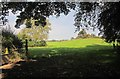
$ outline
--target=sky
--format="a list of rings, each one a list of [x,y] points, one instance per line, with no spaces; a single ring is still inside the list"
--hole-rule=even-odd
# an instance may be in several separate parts
[[[49,20],[51,24],[51,30],[49,34],[48,40],[68,40],[72,38],[72,37],[76,37],[77,35],[77,33],[75,33],[75,26],[73,25],[74,23],[74,17],[73,17],[75,12],[73,11],[72,11],[67,15],[66,16],[62,14],[61,15],[60,17],[52,16],[49,17]],[[14,28],[16,17],[14,14],[10,13],[8,17],[7,17],[9,21],[9,24],[12,29],[14,29],[15,33],[16,33],[20,31],[20,29],[16,29]],[[96,34],[97,36],[98,30],[92,31],[93,30],[89,30],[86,32]]]
[[[74,19],[73,14],[74,16],[74,11],[71,12],[67,15],[66,16],[63,14],[61,14],[61,16],[57,18],[54,16],[50,16],[49,21],[50,21],[52,30],[51,31],[49,35],[49,39],[71,39],[71,37],[74,37],[78,34],[73,32],[75,32],[75,26],[73,25],[74,23]]]

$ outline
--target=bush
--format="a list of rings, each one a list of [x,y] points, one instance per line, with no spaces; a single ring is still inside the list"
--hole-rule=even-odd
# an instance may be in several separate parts
[[[31,41],[30,40],[28,46],[31,47],[40,47],[48,45],[47,44],[45,40],[40,40],[42,41],[35,41],[37,42]]]
[[[23,47],[23,43],[22,42],[17,36],[13,34],[13,32],[3,29],[2,32],[2,37],[3,35],[2,42],[2,49],[4,53],[4,49],[7,48],[8,48],[9,53],[13,52],[12,51],[12,48],[16,49],[14,48],[21,49]]]
[[[45,40],[41,40],[40,42],[40,46],[46,46],[47,45]]]

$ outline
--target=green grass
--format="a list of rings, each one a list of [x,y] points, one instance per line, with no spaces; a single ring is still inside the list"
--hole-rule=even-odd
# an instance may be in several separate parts
[[[67,41],[55,42],[47,42],[47,46],[45,47],[29,47],[30,57],[37,58],[35,57],[40,57],[44,56],[49,57],[57,55],[72,54],[80,54],[93,53],[97,53],[101,52],[98,50],[107,50],[112,49],[112,48],[111,44],[109,44],[105,42],[103,42],[105,41],[99,38],[89,38],[87,39],[83,39],[71,40]]]
[[[113,78],[113,79],[117,77],[117,79],[120,79],[120,55],[114,52],[113,48],[112,48],[111,44],[105,43],[104,40],[96,38],[90,38],[88,39],[81,39],[73,40],[58,42],[47,42],[48,46],[44,47],[29,47],[29,57],[36,60],[36,61],[23,62],[19,62],[20,66],[17,66],[8,72],[7,75],[6,79],[10,78],[11,79],[21,79],[28,78],[28,77],[32,79],[37,78],[55,78],[53,77],[60,78],[74,78],[79,77],[79,79],[105,79],[103,78],[108,79]],[[14,73],[14,76],[10,76],[13,75]]]
[[[109,44],[104,42],[104,40],[99,38],[89,38],[87,39],[83,39],[71,40],[67,41],[55,42],[47,42],[48,46],[47,45],[48,48],[51,47],[49,48],[54,47],[52,48],[59,47],[57,48],[62,47],[75,48],[79,48],[88,46],[89,45],[111,45]]]
[[[54,58],[55,56],[55,60],[58,61],[59,61],[60,65],[62,65],[67,62],[70,61],[74,61],[74,65],[76,63],[77,66],[77,62],[81,61],[81,63],[88,63],[86,64],[91,63],[91,64],[95,63],[93,64],[104,63],[111,63],[115,60],[115,56],[116,56],[113,50],[113,48],[111,44],[104,42],[105,41],[99,38],[89,38],[87,39],[83,39],[71,40],[67,41],[55,42],[47,42],[48,46],[44,47],[30,47],[29,50],[30,54],[30,58],[36,58],[34,59],[38,58],[36,59],[43,58]],[[59,60],[57,59],[58,57],[59,59]]]
[[[89,38],[87,39],[81,39],[65,41],[57,42],[47,42],[48,46],[44,47],[37,47],[29,48],[30,56],[32,58],[38,59],[42,64],[42,65],[46,66],[43,68],[49,71],[46,71],[49,73],[51,70],[52,69],[53,73],[52,75],[60,77],[60,76],[67,77],[80,77],[84,79],[85,78],[93,77],[94,78],[102,78],[106,77],[107,78],[113,77],[115,76],[116,78],[118,74],[119,76],[120,70],[120,66],[119,62],[120,58],[119,58],[118,54],[115,53],[111,44],[104,42],[105,41],[99,38]],[[51,68],[55,68],[55,70],[54,70]],[[44,61],[41,60],[45,59],[44,60]],[[51,66],[50,67],[50,68],[47,67]],[[60,75],[57,75],[58,73]],[[54,75],[55,73],[56,75]],[[39,67],[38,68],[39,70]],[[60,72],[57,72],[58,71]],[[107,75],[104,75],[105,74]]]

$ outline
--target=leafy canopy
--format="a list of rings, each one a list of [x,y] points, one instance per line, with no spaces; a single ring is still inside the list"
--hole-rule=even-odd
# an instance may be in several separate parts
[[[17,11],[20,11],[20,15],[18,16],[17,17],[16,23],[15,27],[18,28],[19,28],[20,25],[23,24],[26,19],[28,20],[28,24],[29,22],[30,24],[29,20],[32,18],[34,20],[38,20],[36,21],[35,21],[35,25],[40,26],[38,25],[44,26],[46,25],[46,21],[45,23],[47,17],[50,17],[48,16],[53,15],[60,16],[61,13],[64,13],[66,16],[70,11],[71,9],[75,9],[75,5],[76,7],[75,3],[71,2],[9,2],[5,3],[1,3],[2,7],[3,5],[2,12],[1,14],[3,15],[1,19],[2,19],[3,22],[1,23],[5,24],[6,20],[7,21],[5,17],[9,12],[7,11],[10,9],[13,11],[11,12],[15,14]]]
[[[29,39],[30,40],[31,38],[32,41],[45,40],[48,38],[49,31],[51,30],[50,25],[52,24],[50,24],[48,19],[46,22],[47,23],[44,27],[38,26],[37,27],[34,23],[34,20],[31,20],[31,28],[25,28],[21,30],[18,34],[18,37],[25,40],[25,39]]]
[[[75,24],[73,24],[77,27],[78,31],[80,27],[88,27],[86,28],[92,27],[93,29],[98,28],[103,35],[107,42],[120,42],[120,27],[119,23],[120,17],[119,12],[120,14],[120,2],[111,2],[113,3],[105,2],[100,3],[94,2],[14,2],[16,3],[10,2],[6,2],[8,3],[1,3],[2,9],[2,13],[1,11],[0,15],[2,15],[1,20],[4,25],[7,20],[5,17],[8,13],[8,10],[11,9],[13,13],[17,13],[15,12],[20,11],[20,15],[18,17],[16,21],[16,23],[15,27],[18,28],[19,28],[20,25],[23,24],[26,19],[28,20],[28,25],[30,25],[29,19],[30,21],[31,17],[33,20],[38,20],[34,22],[37,26],[42,25],[40,26],[45,26],[46,24],[46,18],[52,15],[60,16],[61,12],[62,13],[66,15],[70,12],[71,8],[72,9],[76,11],[75,16]]]

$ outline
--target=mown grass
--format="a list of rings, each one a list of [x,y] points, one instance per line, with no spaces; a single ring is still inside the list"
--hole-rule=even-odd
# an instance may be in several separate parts
[[[86,39],[82,39],[72,40],[67,41],[53,42],[47,42],[47,46],[45,47],[29,47],[30,57],[36,58],[34,57],[40,57],[44,56],[49,57],[56,55],[72,54],[80,54],[95,53],[99,53],[99,50],[107,50],[112,49],[112,48],[111,44],[109,44],[105,42],[103,42],[105,41],[99,38],[90,38]]]
[[[86,39],[82,39],[70,40],[66,41],[52,42],[47,42],[48,46],[46,47],[50,48],[54,48],[59,47],[57,48],[62,47],[75,48],[79,48],[88,46],[89,45],[111,45],[103,41],[105,40],[98,38],[88,38]]]

